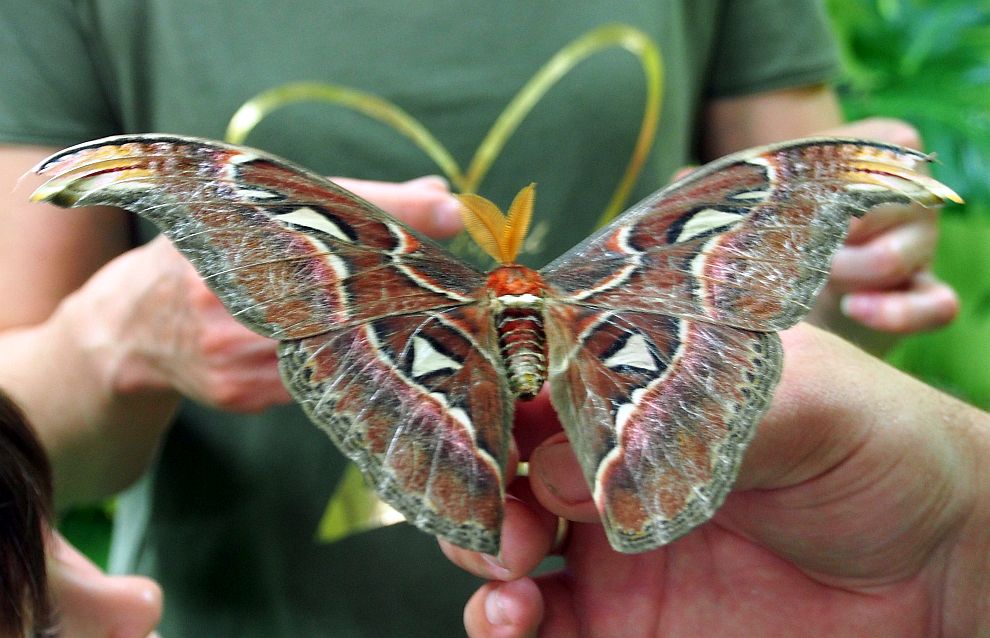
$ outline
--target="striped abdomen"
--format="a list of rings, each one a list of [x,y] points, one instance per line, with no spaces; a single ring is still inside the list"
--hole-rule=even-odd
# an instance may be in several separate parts
[[[499,338],[500,351],[506,368],[511,391],[522,399],[530,399],[539,393],[547,374],[547,360],[546,341],[542,316],[545,285],[537,272],[524,266],[511,264],[498,267],[489,274],[488,286],[495,303],[495,322]]]
[[[546,350],[545,335],[540,311],[532,307],[511,307],[506,307],[497,317],[500,350],[506,366],[510,388],[518,397],[525,400],[533,398],[540,390],[546,377]]]

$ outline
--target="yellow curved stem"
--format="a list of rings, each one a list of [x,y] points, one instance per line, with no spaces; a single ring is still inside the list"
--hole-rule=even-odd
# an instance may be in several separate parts
[[[607,25],[586,33],[564,47],[539,69],[533,77],[517,94],[498,118],[480,145],[466,173],[468,187],[477,188],[511,136],[525,117],[553,86],[583,60],[598,52],[617,47],[630,51],[640,62],[646,82],[646,99],[643,116],[633,153],[623,175],[606,208],[598,220],[598,225],[604,225],[618,214],[628,198],[645,162],[656,135],[660,112],[663,76],[660,51],[657,45],[642,31],[626,25]]]
[[[291,83],[268,90],[250,99],[235,112],[228,125],[225,140],[242,145],[257,124],[275,110],[297,102],[321,102],[346,108],[382,122],[409,139],[429,157],[447,177],[456,190],[467,193],[477,192],[489,170],[518,126],[554,85],[582,61],[603,50],[620,47],[633,54],[641,64],[646,83],[646,97],[643,116],[634,149],[621,179],[598,221],[600,226],[613,219],[626,202],[647,158],[657,133],[662,95],[662,66],[659,48],[645,33],[628,25],[606,25],[586,33],[565,46],[539,69],[514,97],[493,124],[479,146],[465,173],[448,150],[421,123],[394,103],[366,92],[334,84],[310,82]]]
[[[243,144],[256,125],[274,111],[291,104],[302,102],[322,102],[347,108],[384,123],[409,139],[437,164],[457,188],[461,188],[464,178],[457,163],[446,149],[421,123],[392,102],[369,93],[347,87],[325,83],[297,82],[272,88],[250,99],[235,112],[228,125],[225,138],[230,143]]]

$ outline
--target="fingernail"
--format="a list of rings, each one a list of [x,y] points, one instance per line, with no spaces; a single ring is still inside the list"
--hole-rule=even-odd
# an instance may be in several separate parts
[[[444,190],[445,191],[449,190],[449,182],[443,176],[437,175],[426,175],[408,181],[406,184],[421,187]]]
[[[540,461],[536,464],[540,479],[552,494],[568,505],[582,503],[590,499],[590,491],[568,441],[555,444],[542,446],[533,453]]]
[[[505,607],[505,602],[501,596],[498,588],[494,588],[488,595],[485,600],[485,611],[488,622],[492,625],[501,626],[511,625],[511,618]]]
[[[511,574],[510,570],[504,565],[498,557],[488,554],[481,554],[483,560],[489,569],[491,578],[499,580],[505,580],[509,578]]]
[[[453,234],[461,230],[463,225],[460,209],[461,205],[459,201],[451,197],[447,197],[437,203],[433,211],[433,219],[435,228],[439,233],[446,234]]]
[[[868,328],[889,332],[899,332],[904,330],[906,318],[905,313],[906,307],[902,300],[890,299],[878,294],[848,294],[840,301],[840,308],[844,315]]]
[[[876,315],[880,310],[880,305],[877,299],[870,295],[863,295],[847,294],[842,297],[840,301],[840,310],[844,316],[859,321],[865,321],[870,319]]]

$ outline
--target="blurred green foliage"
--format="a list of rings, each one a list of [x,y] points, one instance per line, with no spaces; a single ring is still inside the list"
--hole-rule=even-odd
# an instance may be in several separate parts
[[[75,508],[65,513],[59,521],[59,532],[82,552],[97,564],[105,568],[108,560],[112,526],[112,504],[108,504]]]
[[[905,339],[889,359],[903,369],[982,407],[990,407],[990,3],[981,0],[826,0],[843,56],[845,72],[838,88],[846,115],[850,120],[876,115],[906,119],[919,129],[928,148],[938,156],[932,173],[966,198],[966,206],[947,208],[943,214],[936,273],[958,290],[963,305],[959,318],[946,329]]]
[[[967,212],[990,217],[990,80],[990,3],[971,0],[826,0],[843,57],[845,72],[839,88],[847,116],[852,119],[875,115],[903,118],[915,124],[924,134],[928,147],[937,151],[939,163],[934,170],[936,176],[948,183],[968,201]]]

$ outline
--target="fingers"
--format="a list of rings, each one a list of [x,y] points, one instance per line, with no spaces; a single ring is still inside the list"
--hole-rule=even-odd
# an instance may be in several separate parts
[[[432,237],[445,238],[453,236],[463,228],[460,212],[460,203],[451,195],[447,181],[438,176],[427,176],[400,183],[342,178],[332,178],[334,182],[368,200],[418,230]]]
[[[696,165],[687,165],[689,166],[684,166],[676,170],[671,177],[670,181],[674,182],[686,177],[696,170],[699,167]]]
[[[521,459],[528,460],[534,448],[551,436],[561,431],[562,427],[549,398],[549,385],[545,385],[541,392],[531,401],[517,401],[513,430],[513,437],[518,447]]]
[[[874,290],[899,286],[910,279],[917,271],[928,267],[932,262],[937,240],[937,212],[912,203],[912,205],[887,205],[873,209],[862,219],[853,221],[846,245],[837,254],[833,263],[830,286],[840,292],[869,289]],[[922,143],[918,131],[908,123],[890,118],[868,118],[823,131],[822,135],[871,139],[921,150]]]
[[[59,635],[74,636],[117,636],[121,638],[144,638],[157,635],[152,633],[159,623],[162,613],[162,591],[158,584],[148,578],[133,576],[108,576],[56,533],[49,561],[50,582],[59,614]]]
[[[502,530],[501,550],[497,556],[470,551],[443,540],[439,540],[441,549],[450,560],[463,569],[482,578],[505,581],[517,579],[531,572],[549,552],[556,528],[556,517],[518,498],[510,496],[505,503],[505,517]]]
[[[557,516],[573,521],[588,522],[598,521],[598,515],[591,498],[590,490],[577,460],[549,399],[549,389],[545,387],[534,400],[517,404],[514,434],[522,458],[529,460],[529,478],[528,487],[539,504]]]
[[[214,294],[202,282],[198,275],[193,274],[188,288],[191,305],[191,316],[200,327],[182,349],[178,367],[170,371],[176,388],[186,396],[221,409],[245,413],[255,413],[277,405],[290,403],[292,399],[283,382],[278,367],[277,342],[253,332],[235,320]]]
[[[959,312],[959,301],[953,289],[930,273],[936,246],[937,232],[932,211],[912,222],[900,223],[910,214],[910,207],[897,207],[902,213],[881,213],[879,220],[872,222],[875,236],[859,244],[845,246],[836,254],[829,286],[833,293],[841,295],[840,307],[842,314],[868,328],[889,333],[904,334],[941,327],[951,322]],[[871,223],[869,215],[863,222]]]
[[[871,209],[868,214],[861,218],[852,220],[846,243],[854,245],[864,244],[890,229],[910,223],[917,223],[921,225],[927,225],[931,230],[933,236],[937,235],[937,223],[939,214],[937,210],[914,204],[910,205],[888,204]]]
[[[929,269],[934,259],[937,241],[936,212],[917,206],[886,206],[873,211],[857,224],[850,236],[849,243],[838,252],[833,262],[829,289],[842,296],[840,306],[843,315],[868,328],[889,333],[904,334],[941,327],[952,321],[958,313],[959,301],[952,288],[935,278]]]
[[[886,207],[886,213],[877,210],[878,218],[873,218],[873,212],[864,219],[864,225],[871,225],[872,236],[866,238],[866,231],[857,231],[862,238],[859,244],[853,239],[837,253],[833,261],[830,284],[837,292],[847,292],[861,290],[881,290],[900,286],[911,279],[918,271],[929,267],[933,261],[937,242],[937,229],[933,212],[917,207],[898,207]]]
[[[471,598],[465,608],[464,621],[468,635],[472,638],[511,638],[535,636],[543,614],[543,599],[537,586],[531,579],[526,578],[508,582],[490,582],[479,589]]]
[[[551,437],[533,451],[530,460],[530,486],[541,505],[556,515],[577,522],[595,522],[599,520],[599,515],[596,509],[588,486],[572,448],[565,435],[561,432]]]
[[[851,293],[844,296],[841,303],[843,314],[869,328],[897,334],[905,334],[938,328],[949,324],[959,313],[959,298],[950,286],[936,278],[932,273],[926,271],[915,274],[905,290],[896,291]]]
[[[904,334],[941,327],[952,321],[958,313],[959,303],[954,291],[931,274],[938,238],[937,211],[913,204],[884,206],[871,210],[862,220],[854,220],[846,244],[837,253],[833,261],[827,292],[820,300],[812,319],[881,352],[892,344],[891,339],[862,329],[869,329],[890,335]],[[871,139],[921,150],[922,144],[918,131],[905,122],[888,118],[870,118],[825,131],[824,135]]]
[[[871,139],[920,150],[922,145],[918,130],[906,122],[892,118],[872,117],[841,125],[822,132],[823,136]]]
[[[276,341],[255,334],[234,319],[192,267],[164,237],[159,238],[114,260],[90,280],[86,289],[98,294],[90,295],[108,335],[100,339],[112,345],[113,352],[104,357],[113,369],[107,373],[116,391],[127,394],[150,389],[173,389],[195,401],[223,409],[242,412],[255,412],[292,401],[278,372]]]
[[[511,494],[506,502],[502,534],[501,551],[495,556],[472,552],[440,540],[440,548],[452,562],[471,573],[491,581],[476,592],[465,607],[464,622],[469,636],[501,638],[535,636],[543,616],[544,606],[540,590],[534,582],[525,576],[533,571],[550,552],[557,532],[558,516],[541,505],[531,489],[537,482],[543,492],[548,491],[539,479],[529,476],[513,481],[510,486]],[[564,457],[569,455],[571,464],[560,472],[563,476],[576,469],[578,478],[583,481],[549,400],[546,390],[533,400],[518,404],[515,421],[515,439],[521,458],[529,458],[540,468],[543,462],[556,463],[555,452],[540,458],[531,458],[534,449],[550,435],[555,434],[554,440],[564,449]]]

